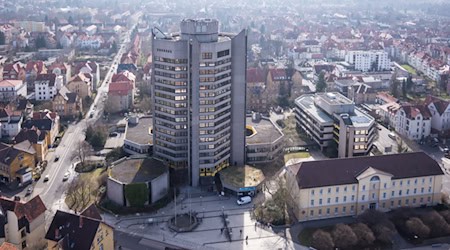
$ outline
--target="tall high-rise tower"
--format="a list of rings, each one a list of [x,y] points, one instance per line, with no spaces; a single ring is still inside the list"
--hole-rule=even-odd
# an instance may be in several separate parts
[[[154,153],[155,157],[162,159],[173,169],[171,173],[183,178],[186,182],[190,179],[193,186],[210,183],[213,177],[218,171],[231,165],[243,165],[245,160],[245,107],[246,85],[246,53],[247,41],[246,30],[242,30],[238,35],[218,33],[218,21],[211,19],[188,19],[181,22],[181,33],[168,36],[161,33],[153,32],[152,50],[153,54],[152,89],[154,104]]]

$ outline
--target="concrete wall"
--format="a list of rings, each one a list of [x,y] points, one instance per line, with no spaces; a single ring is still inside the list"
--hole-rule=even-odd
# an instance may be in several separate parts
[[[151,192],[152,200],[149,202],[153,203],[159,200],[165,196],[166,196],[169,190],[169,173],[168,171],[156,178],[149,183],[151,186]]]
[[[239,34],[234,37],[232,41],[232,47],[231,51],[232,61],[232,106],[231,113],[232,111],[231,128],[231,157],[230,164],[232,165],[243,166],[245,162],[245,132],[246,118],[245,114],[246,94],[246,84],[247,52],[247,30],[242,30]]]
[[[107,195],[110,200],[118,204],[118,205],[125,206],[124,195],[124,188],[122,184],[111,178],[108,178],[107,185]]]

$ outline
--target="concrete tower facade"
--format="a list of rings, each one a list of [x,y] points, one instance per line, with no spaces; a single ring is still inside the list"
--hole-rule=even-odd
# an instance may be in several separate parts
[[[154,99],[154,155],[163,160],[173,169],[173,173],[186,181],[190,180],[193,186],[211,183],[213,177],[218,171],[231,165],[243,165],[245,160],[245,105],[246,83],[246,53],[247,41],[246,30],[242,30],[238,35],[218,33],[218,21],[211,19],[188,19],[181,22],[181,33],[168,36],[154,33],[152,47],[153,53],[152,90]]]

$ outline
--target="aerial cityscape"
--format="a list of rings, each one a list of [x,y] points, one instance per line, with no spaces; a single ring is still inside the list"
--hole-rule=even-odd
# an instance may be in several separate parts
[[[118,0],[0,0],[0,250],[115,250],[254,249],[258,250],[299,249],[333,250],[338,249],[450,249],[450,13],[450,1],[442,0],[358,0],[256,0],[252,1],[196,0],[190,1]]]

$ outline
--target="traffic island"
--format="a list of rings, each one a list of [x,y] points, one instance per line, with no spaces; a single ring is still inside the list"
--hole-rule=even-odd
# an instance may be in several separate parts
[[[198,215],[195,213],[187,213],[183,214],[180,214],[173,217],[168,221],[168,226],[170,229],[175,231],[179,233],[182,232],[188,232],[192,231],[198,226],[200,222],[196,215]]]

